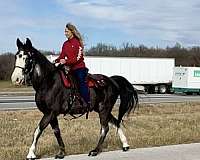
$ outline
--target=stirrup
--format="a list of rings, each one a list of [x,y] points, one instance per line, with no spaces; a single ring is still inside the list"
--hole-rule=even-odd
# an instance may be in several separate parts
[[[86,119],[88,119],[88,117],[91,107],[91,103],[89,102],[86,107]]]
[[[87,107],[86,115],[86,119],[88,119],[89,112],[89,108]]]

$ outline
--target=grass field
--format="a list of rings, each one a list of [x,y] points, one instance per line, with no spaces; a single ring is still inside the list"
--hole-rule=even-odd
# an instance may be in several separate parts
[[[125,125],[124,132],[128,139],[131,148],[158,146],[164,145],[196,142],[200,142],[200,103],[176,103],[172,104],[141,105],[140,104],[140,109],[136,110],[135,114],[132,113],[124,122]],[[32,136],[35,128],[42,116],[38,110],[33,110],[29,111],[18,111],[0,112],[0,160],[18,160],[25,159],[32,140]],[[66,146],[66,155],[82,153],[87,153],[96,146],[99,135],[99,131],[100,127],[97,113],[91,113],[88,120],[85,119],[85,116],[75,120],[70,121],[70,116],[66,121],[61,115],[59,118],[60,126],[63,139]],[[58,150],[58,146],[56,140],[50,127],[48,127],[39,140],[37,154],[42,157],[47,157],[54,156]],[[118,137],[116,134],[116,130],[110,129],[103,147],[103,151],[121,149],[121,145]]]
[[[20,86],[16,86],[11,83],[11,81],[0,81],[0,92],[9,91],[15,92],[16,91],[32,91],[33,90],[32,86],[24,86],[26,85]]]
[[[11,82],[12,81],[0,81],[0,89],[7,88],[15,88],[14,84],[13,86]]]

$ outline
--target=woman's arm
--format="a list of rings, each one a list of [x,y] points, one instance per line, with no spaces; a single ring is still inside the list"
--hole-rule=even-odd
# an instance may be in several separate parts
[[[55,61],[57,63],[59,63],[61,59],[65,59],[65,49],[66,51],[65,47],[66,49],[66,44],[64,43],[62,47],[62,48],[61,52],[59,56]]]

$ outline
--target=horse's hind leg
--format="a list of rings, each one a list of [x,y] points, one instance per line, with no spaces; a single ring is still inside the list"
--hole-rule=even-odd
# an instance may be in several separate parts
[[[65,154],[65,146],[62,139],[60,132],[58,121],[57,117],[55,117],[50,123],[53,130],[54,130],[54,134],[56,138],[59,145],[59,151],[57,155],[55,156],[56,160],[57,158],[61,159],[64,158]]]
[[[115,128],[117,129],[117,133],[118,133],[120,139],[123,146],[123,151],[128,151],[129,150],[129,146],[127,140],[127,139],[123,132],[117,119],[111,114],[110,113],[110,118],[111,116],[109,123],[111,125]]]
[[[118,95],[117,87],[116,89],[115,86],[113,86],[106,89],[106,95],[104,91],[105,97],[105,99],[100,103],[98,108],[100,109],[98,110],[99,114],[100,122],[101,126],[100,137],[97,145],[95,149],[89,152],[89,156],[95,156],[101,151],[102,145],[107,134],[109,130],[109,127],[108,122],[109,122],[111,117],[110,116],[112,109],[117,99]]]
[[[52,114],[45,115],[43,116],[39,124],[34,133],[33,137],[33,141],[31,146],[29,150],[29,152],[27,156],[27,160],[32,160],[36,159],[36,155],[35,154],[37,142],[39,138],[42,133],[43,130],[47,127],[50,122],[52,118],[53,114],[51,113]]]

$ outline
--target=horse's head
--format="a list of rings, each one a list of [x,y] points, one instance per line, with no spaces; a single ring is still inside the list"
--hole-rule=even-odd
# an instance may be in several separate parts
[[[17,44],[18,50],[15,56],[15,67],[11,77],[12,83],[16,85],[22,85],[25,80],[25,75],[30,72],[30,71],[32,67],[32,62],[31,64],[32,58],[31,60],[32,54],[32,45],[31,41],[27,38],[26,42],[24,45],[18,38],[17,40]]]

